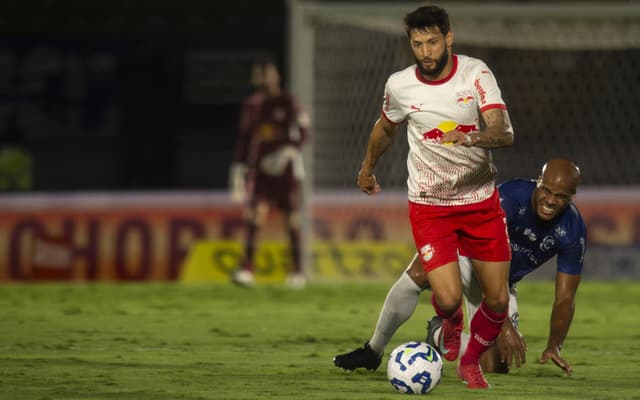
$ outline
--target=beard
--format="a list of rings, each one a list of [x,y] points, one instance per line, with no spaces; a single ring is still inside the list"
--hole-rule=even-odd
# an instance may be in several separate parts
[[[444,69],[446,67],[449,55],[449,51],[446,47],[443,53],[435,62],[435,66],[431,69],[427,69],[423,67],[421,60],[416,59],[416,63],[419,69],[421,74],[427,78],[436,79]]]

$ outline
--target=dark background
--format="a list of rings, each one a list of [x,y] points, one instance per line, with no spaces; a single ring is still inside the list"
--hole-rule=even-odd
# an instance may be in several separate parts
[[[239,0],[220,2],[207,0],[67,1],[3,0],[0,4],[0,145],[18,147],[28,152],[32,159],[33,190],[92,190],[213,189],[226,187],[228,166],[233,152],[237,115],[241,98],[249,92],[249,64],[256,57],[271,56],[282,66],[285,59],[286,1],[255,1]]]
[[[288,80],[287,59],[287,0],[257,1],[169,0],[107,1],[4,0],[0,2],[0,191],[15,190],[5,179],[4,149],[20,149],[31,158],[31,181],[28,191],[106,190],[190,190],[227,188],[228,169],[234,148],[240,100],[251,91],[249,81],[251,60],[271,57],[280,65],[285,84]],[[541,160],[558,154],[579,162],[588,185],[637,185],[640,178],[638,96],[640,53],[637,49],[617,51],[509,51],[456,46],[456,51],[485,59],[497,74],[517,132],[517,142],[509,152],[495,152],[501,180],[536,174]],[[322,168],[334,167],[339,172],[326,175],[333,180],[325,182],[315,173],[315,187],[351,187],[354,178],[342,171],[358,169],[341,163],[358,163],[362,146],[331,141],[330,132],[344,138],[345,128],[359,121],[367,125],[354,131],[366,133],[379,111],[378,95],[383,81],[370,84],[371,116],[358,119],[347,113],[342,121],[316,97],[308,106],[315,111],[315,157],[332,160]],[[359,81],[339,74],[341,90],[335,90],[335,75],[323,72],[320,61],[316,78],[327,77],[329,88],[319,90],[335,102],[345,101],[354,95],[353,104],[362,103],[363,93],[348,86]],[[339,69],[343,62],[358,66],[361,49],[349,48],[337,58],[326,57],[326,69]],[[314,45],[321,46],[325,37],[339,31],[329,26]],[[378,46],[371,31],[354,32],[350,35],[365,35],[369,43]],[[400,169],[392,174],[407,174],[403,163],[398,163]],[[323,153],[322,140],[328,141],[329,153]],[[336,149],[352,152],[343,156]],[[405,179],[397,179],[403,187]]]

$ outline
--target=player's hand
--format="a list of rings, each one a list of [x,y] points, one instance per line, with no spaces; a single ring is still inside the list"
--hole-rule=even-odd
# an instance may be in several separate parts
[[[477,133],[465,133],[461,131],[455,129],[444,133],[442,137],[438,142],[438,143],[450,146],[458,146],[471,147],[478,143]]]
[[[373,195],[381,191],[381,188],[376,179],[374,174],[365,172],[361,169],[358,174],[357,183],[358,187],[365,193],[369,195]]]
[[[548,348],[544,350],[540,359],[540,363],[545,364],[550,358],[553,362],[553,363],[563,370],[570,377],[572,373],[572,369],[569,363],[563,359],[560,355],[560,351],[557,347],[555,348]]]
[[[511,323],[508,322],[503,324],[501,331],[496,340],[496,344],[499,354],[501,363],[506,364],[510,369],[512,363],[514,359],[516,367],[521,368],[519,367],[527,361],[525,355],[527,348],[526,343],[523,336],[520,333]]]

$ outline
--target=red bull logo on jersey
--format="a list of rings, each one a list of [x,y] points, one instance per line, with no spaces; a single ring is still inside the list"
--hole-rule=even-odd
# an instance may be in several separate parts
[[[422,259],[426,262],[430,261],[435,253],[435,249],[433,248],[431,244],[425,244],[420,250],[420,252]]]
[[[444,133],[455,129],[464,133],[469,133],[478,130],[475,124],[460,124],[456,122],[452,121],[442,121],[434,128],[428,131],[422,133],[423,140],[437,141],[442,138]]]
[[[475,98],[470,90],[466,90],[461,92],[456,93],[456,102],[458,106],[464,108],[468,108],[474,105],[475,101]]]

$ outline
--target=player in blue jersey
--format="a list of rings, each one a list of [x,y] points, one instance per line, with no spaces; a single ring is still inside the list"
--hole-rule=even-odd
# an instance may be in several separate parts
[[[485,372],[507,372],[514,359],[518,367],[524,362],[526,345],[518,329],[517,282],[553,257],[557,255],[556,292],[550,320],[549,338],[540,360],[544,362],[551,360],[568,374],[573,373],[570,364],[560,356],[560,352],[572,320],[575,304],[575,297],[580,280],[586,243],[586,227],[572,199],[580,180],[580,171],[572,162],[561,159],[553,159],[546,163],[537,181],[518,179],[505,182],[499,188],[502,207],[506,214],[512,254],[509,278],[509,317],[505,321],[495,345],[482,355],[481,364]],[[459,260],[468,315],[474,315],[480,303],[481,293],[468,259]],[[441,324],[438,317],[434,317],[429,323],[428,341],[437,345],[440,335],[439,328]],[[467,338],[463,334],[462,348]]]
[[[516,179],[505,182],[499,186],[501,204],[506,214],[512,253],[509,281],[509,313],[494,344],[481,357],[481,366],[485,372],[507,372],[513,360],[518,367],[525,362],[526,343],[518,329],[518,311],[516,299],[516,284],[525,276],[553,257],[557,255],[557,268],[555,298],[550,319],[549,339],[540,359],[544,363],[551,360],[568,374],[573,373],[570,364],[560,356],[560,352],[570,326],[574,312],[576,294],[580,281],[586,242],[586,226],[572,201],[580,181],[580,170],[574,163],[563,159],[552,159],[545,164],[537,180]],[[415,259],[390,290],[381,312],[373,335],[364,347],[335,357],[334,362],[336,366],[351,370],[357,368],[376,369],[380,363],[384,348],[398,328],[411,316],[418,303],[420,292],[429,286],[419,260]],[[460,265],[463,291],[467,307],[467,315],[475,315],[483,295],[475,276],[470,262],[467,258],[460,258]],[[452,333],[442,332],[442,320],[436,316],[429,322],[427,341],[440,350],[442,336]],[[466,346],[467,336],[462,334],[461,347]]]

